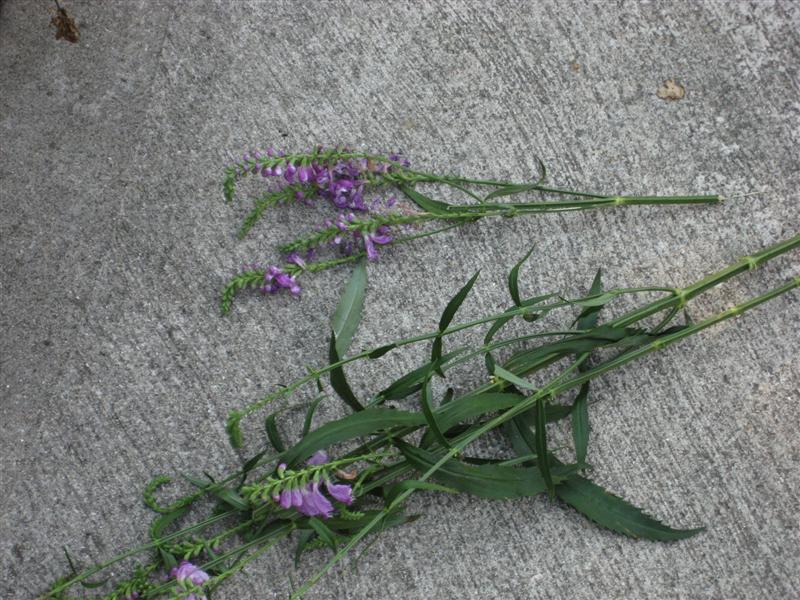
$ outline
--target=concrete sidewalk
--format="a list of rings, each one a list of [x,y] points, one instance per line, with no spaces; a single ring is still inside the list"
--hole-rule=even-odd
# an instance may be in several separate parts
[[[144,541],[151,515],[139,499],[142,487],[155,473],[223,472],[239,463],[224,433],[225,414],[326,360],[327,323],[347,271],[328,272],[306,282],[303,299],[243,297],[225,319],[217,313],[218,290],[243,261],[277,259],[275,245],[320,220],[319,210],[285,209],[240,243],[234,235],[248,205],[224,206],[220,168],[231,152],[272,144],[298,149],[322,141],[406,152],[416,167],[480,176],[529,178],[540,155],[557,185],[614,193],[763,193],[710,208],[634,208],[481,222],[394,251],[370,267],[367,304],[356,347],[434,328],[446,299],[481,265],[484,273],[461,317],[505,307],[504,273],[534,241],[541,262],[522,270],[525,290],[578,292],[602,265],[608,286],[683,285],[756,249],[798,233],[800,174],[800,7],[789,2],[629,3],[305,3],[64,1],[82,29],[79,44],[55,41],[46,0],[0,0],[0,332],[0,490],[0,598],[31,598],[67,569],[61,546],[88,564]],[[707,526],[708,532],[678,544],[639,543],[601,529],[547,498],[507,503],[420,493],[410,505],[426,517],[382,536],[355,569],[340,566],[308,598],[507,599],[800,598],[800,437],[800,294],[794,293],[605,378],[595,386],[591,456],[596,480],[675,527]],[[215,599],[281,598],[328,556],[319,550],[294,571],[288,542],[224,585]],[[739,279],[700,305],[707,313],[798,274],[797,252]],[[655,92],[669,78],[686,88],[683,100],[662,100]],[[352,371],[353,384],[363,390],[390,375]],[[415,365],[418,352],[399,353],[392,372]],[[321,414],[328,419],[339,410],[332,402]],[[261,424],[248,423],[252,440]],[[462,385],[479,382],[477,370]]]

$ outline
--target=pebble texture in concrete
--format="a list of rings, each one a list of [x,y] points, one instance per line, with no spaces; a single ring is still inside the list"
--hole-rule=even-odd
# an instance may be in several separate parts
[[[80,44],[55,41],[45,0],[0,1],[0,193],[1,287],[0,598],[31,598],[66,569],[62,545],[83,562],[98,560],[144,540],[151,515],[140,501],[140,490],[153,474],[229,470],[241,458],[226,444],[225,414],[325,360],[326,325],[347,272],[329,272],[307,282],[303,299],[244,297],[226,319],[216,312],[221,283],[245,260],[275,260],[275,245],[320,219],[318,210],[285,209],[240,243],[233,234],[247,208],[222,204],[220,167],[229,152],[272,143],[299,149],[318,141],[406,151],[416,166],[465,174],[529,179],[539,156],[549,165],[552,183],[612,193],[762,193],[712,208],[636,208],[481,222],[395,251],[369,267],[370,287],[357,347],[434,328],[445,300],[480,266],[483,274],[462,318],[505,307],[504,272],[534,242],[536,261],[523,269],[524,289],[580,292],[602,265],[608,286],[680,285],[798,231],[800,5],[787,2],[572,3],[568,2],[302,3],[102,1],[67,3],[82,29]],[[707,526],[706,533],[675,545],[633,541],[598,528],[562,505],[541,499],[501,502],[420,493],[409,506],[426,517],[381,537],[355,569],[345,563],[313,590],[309,598],[571,598],[800,598],[800,439],[799,296],[796,292],[605,378],[595,386],[591,459],[596,480],[674,526]],[[327,556],[319,550],[294,571],[288,542],[224,586],[215,598],[280,598]],[[798,274],[796,252],[740,279],[698,304],[699,316]],[[373,373],[352,371],[353,385],[362,391],[417,363],[411,350]],[[686,88],[682,100],[661,100],[656,91],[669,78]],[[477,368],[458,381],[463,386],[480,381]],[[320,415],[329,418],[341,410],[331,402]]]

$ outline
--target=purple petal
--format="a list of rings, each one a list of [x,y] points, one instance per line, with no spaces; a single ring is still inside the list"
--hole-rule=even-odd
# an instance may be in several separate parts
[[[371,235],[370,238],[374,243],[381,245],[389,244],[393,241],[393,237],[390,235]]]
[[[298,509],[303,503],[303,495],[301,489],[294,489],[290,491],[292,505]]]
[[[324,518],[328,518],[333,515],[334,509],[331,503],[319,490],[319,482],[315,482],[310,485],[310,489],[306,496],[307,507],[312,516],[320,516]]]
[[[329,481],[326,481],[326,488],[329,495],[338,501],[350,505],[354,500],[351,486],[344,484],[334,484]]]
[[[372,236],[366,236],[364,239],[364,243],[367,255],[368,261],[374,261],[378,259],[378,254],[373,243]]]
[[[283,490],[280,494],[280,501],[279,503],[282,508],[287,509],[292,506],[292,496],[290,490]]]
[[[327,454],[324,450],[317,450],[307,461],[307,465],[320,465],[329,462],[329,458]]]

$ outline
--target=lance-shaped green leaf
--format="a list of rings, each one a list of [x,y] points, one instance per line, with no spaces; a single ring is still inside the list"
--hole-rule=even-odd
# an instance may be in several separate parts
[[[279,452],[282,452],[286,449],[278,431],[276,421],[276,413],[270,413],[265,420],[265,428],[268,440],[274,449]]]
[[[537,157],[536,159],[539,165],[540,171],[539,179],[535,183],[525,184],[515,184],[505,185],[493,191],[486,196],[483,201],[487,202],[495,198],[538,190],[539,188],[546,178],[547,171],[545,165],[542,160]]]
[[[336,443],[364,436],[395,427],[421,426],[425,424],[425,415],[382,407],[373,407],[337,420],[331,421],[312,431],[295,445],[287,450],[282,456],[283,461],[291,466],[310,456],[315,452]]]
[[[337,549],[338,543],[336,534],[326,525],[322,521],[315,517],[309,517],[308,523],[324,543],[330,547],[335,551]]]
[[[362,411],[364,408],[355,395],[346,379],[342,365],[332,369],[329,374],[331,386],[339,396],[349,407],[355,411]],[[329,358],[330,364],[335,364],[340,361],[340,357],[338,353],[335,331],[331,331],[329,350]]]
[[[631,537],[662,541],[669,541],[689,538],[704,530],[704,528],[686,529],[674,529],[658,521],[623,499],[607,491],[595,483],[583,477],[576,475],[556,486],[556,494],[564,501],[599,525]]]
[[[294,555],[294,564],[295,568],[299,567],[299,564],[301,556],[311,541],[315,538],[316,534],[313,529],[299,529],[298,541]]]
[[[583,334],[579,334],[560,340],[515,353],[507,360],[503,366],[506,370],[518,373],[528,373],[548,365],[565,356],[590,352],[601,347],[611,347],[626,348],[636,346],[653,339],[645,331],[633,328],[603,325]]]
[[[320,403],[325,397],[324,395],[320,395],[313,401],[312,401],[307,410],[304,419],[303,427],[301,437],[305,437],[310,430],[314,414],[317,408]]]
[[[420,390],[427,373],[431,367],[431,362],[426,364],[412,371],[401,377],[376,395],[381,401],[402,399]],[[453,358],[466,352],[467,348],[461,348],[450,352],[440,357],[437,366],[439,368]]]
[[[448,210],[452,205],[444,202],[432,199],[420,193],[410,186],[406,185],[398,185],[399,189],[411,200],[420,207],[423,211],[437,215],[447,215]]]
[[[345,288],[331,320],[331,326],[336,339],[336,348],[338,356],[345,356],[350,346],[354,334],[360,321],[363,308],[367,278],[365,263],[361,261],[355,267],[351,277]]]
[[[441,483],[457,490],[481,497],[498,499],[531,496],[546,491],[547,487],[537,468],[509,467],[490,464],[478,465],[468,465],[452,458],[432,474],[432,478]],[[443,453],[435,454],[398,440],[397,445],[406,458],[417,470],[426,471],[442,457]],[[553,479],[557,482],[563,481],[575,468],[569,467],[559,467],[553,471]]]
[[[399,494],[406,490],[410,489],[432,491],[437,491],[447,493],[458,493],[457,489],[444,486],[433,482],[414,480],[404,480],[393,485],[388,489],[385,495],[385,501],[388,506]]]
[[[584,464],[586,460],[587,455],[590,430],[588,408],[588,402],[589,382],[582,385],[574,401],[571,409],[573,441],[575,446],[576,460],[577,464]]]
[[[449,448],[450,445],[440,428],[436,418],[434,414],[431,402],[432,388],[432,371],[429,370],[422,387],[420,398],[422,410],[429,429],[438,443],[443,447]]]
[[[577,463],[584,464],[587,456],[590,430],[588,407],[588,396],[590,388],[590,382],[586,382],[581,387],[573,403],[571,414],[572,431]],[[596,327],[602,306],[590,306],[583,309],[576,321],[576,327],[580,330],[586,330]],[[589,290],[589,295],[602,294],[602,270],[598,269]],[[581,372],[586,369],[586,364],[582,363],[578,368]]]
[[[519,271],[521,267],[528,259],[536,246],[532,246],[528,252],[514,265],[510,271],[508,277],[508,285],[509,293],[515,306],[519,307],[521,304],[518,281]]]
[[[655,540],[670,540],[687,538],[697,533],[703,529],[677,530],[660,523],[629,503],[606,491],[602,487],[579,475],[574,474],[561,482],[556,481],[555,492],[558,497],[595,522],[605,527],[626,535]],[[506,428],[515,451],[520,457],[535,451],[536,443],[530,444],[530,436],[526,436],[525,432],[532,432],[533,428],[531,413],[527,412],[513,419],[513,427]],[[564,466],[554,457],[550,457],[553,464],[552,472],[556,472]]]
[[[440,319],[438,328],[440,334],[433,340],[431,355],[431,361],[435,364],[441,359],[443,340],[441,333],[445,331],[449,326],[458,309],[464,301],[471,290],[481,271],[478,271],[457,293],[448,303]],[[441,376],[444,376],[440,366],[436,366],[434,370]]]
[[[234,509],[241,511],[246,511],[250,508],[248,503],[235,491],[225,487],[213,481],[207,481],[188,475],[182,477],[203,491],[207,493],[215,495],[220,500]]]
[[[537,464],[548,491],[552,498],[555,494],[555,489],[550,467],[550,460],[548,452],[546,422],[545,398],[539,398],[536,403],[535,425]]]
[[[363,512],[363,516],[355,519],[336,517],[327,520],[326,523],[330,528],[339,531],[345,531],[362,528],[384,511],[376,510],[368,510]],[[385,514],[381,524],[381,528],[385,529],[417,520],[418,515],[406,515],[397,509],[387,514]]]

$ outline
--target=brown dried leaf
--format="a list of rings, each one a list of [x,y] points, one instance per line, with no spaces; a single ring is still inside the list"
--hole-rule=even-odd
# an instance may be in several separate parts
[[[80,32],[73,18],[67,12],[64,8],[58,6],[56,10],[56,14],[51,20],[50,24],[56,28],[56,39],[65,39],[70,42],[77,43],[80,38]]]
[[[682,100],[685,96],[685,88],[671,79],[664,81],[657,91],[657,96],[663,100],[672,101]]]

